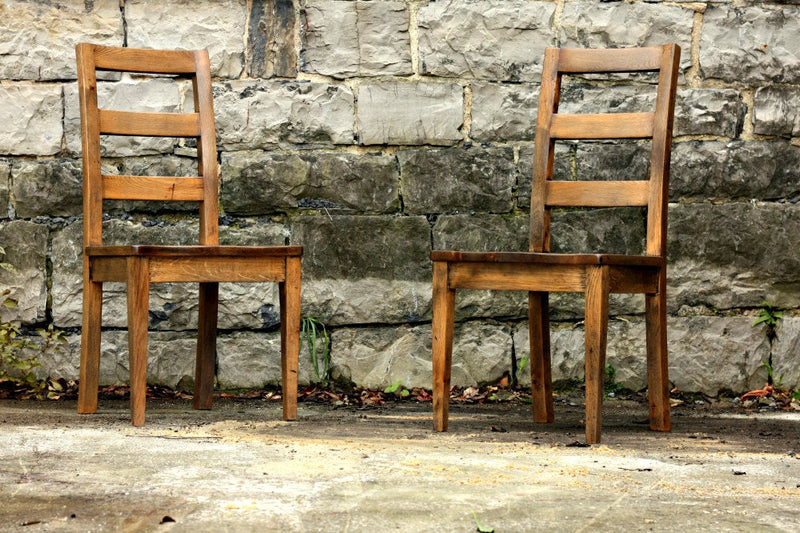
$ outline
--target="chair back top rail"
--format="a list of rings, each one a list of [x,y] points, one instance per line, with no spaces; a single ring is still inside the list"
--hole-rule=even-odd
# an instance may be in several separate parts
[[[570,49],[548,48],[545,52],[537,120],[531,201],[530,251],[545,252],[550,250],[550,207],[603,207],[634,206],[647,207],[647,255],[666,256],[666,214],[673,119],[680,49],[676,44],[653,47],[618,49]],[[607,139],[651,139],[649,176],[626,181],[554,181],[553,176],[555,140],[570,140]],[[646,112],[602,113],[558,113],[563,74],[599,74],[658,71],[655,110]]]

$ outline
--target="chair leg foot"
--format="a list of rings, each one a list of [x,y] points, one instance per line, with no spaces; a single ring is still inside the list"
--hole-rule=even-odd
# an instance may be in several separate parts
[[[548,299],[548,293],[533,292],[529,294],[529,311],[530,363],[533,417],[536,423],[550,423],[554,421],[554,402],[552,392],[552,386]]]
[[[77,411],[81,414],[91,414],[97,412],[99,376],[102,305],[102,283],[96,283],[84,278],[83,306],[80,366],[79,393]],[[89,269],[88,264],[84,264],[85,272]]]
[[[609,305],[610,274],[608,269],[604,267],[591,267],[587,274],[585,312],[585,344],[586,420],[586,441],[590,444],[600,443],[601,438],[602,408],[604,385]]]
[[[653,295],[645,295],[646,319],[646,337],[648,381],[648,396],[650,416],[650,428],[655,431],[670,431],[671,427],[666,329],[666,313],[665,288],[666,282],[663,275],[659,284],[660,293]]]
[[[209,410],[212,406],[216,358],[216,345],[219,283],[199,283],[199,309],[198,332],[195,372],[195,386],[193,404],[194,409]]]

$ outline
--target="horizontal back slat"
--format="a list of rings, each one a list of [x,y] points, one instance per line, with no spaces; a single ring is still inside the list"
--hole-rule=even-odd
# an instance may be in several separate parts
[[[177,74],[192,74],[195,70],[195,64],[194,53],[190,51],[157,50],[147,50],[132,48],[123,48],[95,46],[95,64],[98,69],[131,72]]]
[[[200,133],[199,115],[195,113],[155,113],[120,111],[100,109],[100,134],[153,136],[160,137],[198,137]]]
[[[649,181],[554,181],[550,180],[546,182],[545,197],[545,205],[553,207],[631,207],[648,205]]]
[[[597,114],[553,114],[551,124],[551,139],[594,139],[645,138],[652,137],[654,118],[654,113],[619,113]]]
[[[663,51],[663,47],[648,47],[644,48],[618,49],[559,49],[558,71],[566,73],[619,72],[654,71],[660,68]]]
[[[186,201],[203,201],[203,179],[199,177],[162,177],[115,175],[102,175],[103,195],[104,199],[121,200]]]

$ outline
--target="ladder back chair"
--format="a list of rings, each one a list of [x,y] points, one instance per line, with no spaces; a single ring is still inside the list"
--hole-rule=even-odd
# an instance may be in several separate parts
[[[111,47],[83,43],[76,46],[83,158],[83,201],[84,227],[82,336],[78,412],[93,413],[97,410],[99,372],[103,282],[126,282],[130,368],[131,418],[133,426],[143,426],[145,417],[149,290],[151,283],[174,282],[199,283],[199,315],[194,400],[194,409],[210,409],[214,386],[219,282],[275,282],[279,283],[283,418],[290,421],[296,418],[299,341],[302,248],[298,246],[219,246],[218,220],[218,176],[215,127],[208,51],[151,50]],[[132,200],[197,202],[199,206],[199,244],[191,246],[102,245],[103,200]],[[156,176],[108,175],[101,172],[101,135],[188,138],[197,139],[197,176]],[[98,107],[97,71],[127,72],[148,75],[172,75],[191,79],[194,97],[194,112],[158,113],[103,109]]]
[[[530,216],[530,252],[495,252],[433,251],[433,322],[432,326],[434,430],[447,431],[456,289],[480,289],[528,291],[529,308],[530,357],[534,421],[550,422],[554,421],[550,352],[548,292],[583,292],[585,296],[585,320],[586,442],[595,444],[601,440],[601,418],[610,293],[643,293],[645,297],[646,340],[650,428],[659,431],[670,431],[670,416],[666,324],[666,243],[668,183],[674,108],[680,49],[676,44],[657,47],[618,49],[568,49],[548,48],[545,53],[536,131]],[[550,253],[550,216],[552,207],[625,207],[645,207],[647,211],[645,255],[628,255],[597,253]],[[651,139],[649,178],[632,181],[553,181],[555,140],[564,140]],[[570,114],[558,112],[562,75],[599,73],[639,72],[652,71],[659,73],[654,112],[637,113]]]

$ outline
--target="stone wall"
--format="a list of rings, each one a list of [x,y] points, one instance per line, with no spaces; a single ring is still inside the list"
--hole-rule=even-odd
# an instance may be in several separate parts
[[[587,47],[650,45],[676,41],[683,49],[677,107],[669,218],[669,328],[671,380],[679,389],[715,394],[722,390],[741,391],[763,384],[770,348],[761,330],[750,325],[764,299],[787,311],[772,351],[772,364],[787,386],[800,387],[800,38],[800,2],[796,1],[393,0],[97,0],[56,2],[0,0],[0,243],[17,273],[0,272],[0,282],[21,304],[0,314],[30,327],[52,323],[68,332],[69,345],[44,361],[43,373],[77,378],[81,306],[81,169],[74,45],[82,41],[137,47],[208,48],[211,54],[221,171],[221,231],[224,244],[303,244],[303,315],[321,317],[331,329],[334,372],[364,386],[430,386],[431,249],[525,250],[534,126],[543,49],[552,45]],[[524,294],[463,291],[458,297],[453,382],[464,385],[495,381],[528,355]],[[279,379],[276,287],[226,284],[222,290],[218,374],[220,387],[256,387]],[[174,386],[191,384],[196,289],[167,285],[152,291],[150,381]],[[640,211],[617,210],[554,214],[556,249],[640,250],[643,237]],[[190,205],[110,204],[106,222],[108,241],[192,243],[198,233]],[[644,387],[642,297],[613,297],[608,357],[625,386]],[[596,143],[559,147],[557,171],[576,177],[617,177],[624,171],[644,171],[641,145]],[[553,366],[555,379],[582,378],[582,300],[572,295],[553,297]],[[189,168],[191,147],[171,142],[115,143],[106,155],[121,171],[173,173]],[[106,384],[128,380],[123,288],[108,284],[101,376]],[[568,106],[596,105],[627,110],[648,101],[649,81],[633,78],[602,89],[590,80],[574,80],[563,90]],[[157,109],[180,108],[188,89],[126,79],[100,84],[105,98],[142,101]],[[304,353],[301,382],[314,376]]]

